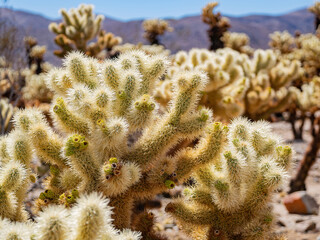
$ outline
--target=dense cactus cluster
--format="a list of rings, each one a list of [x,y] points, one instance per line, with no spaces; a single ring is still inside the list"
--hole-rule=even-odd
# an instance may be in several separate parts
[[[48,75],[48,83],[56,95],[52,105],[52,116],[59,134],[52,130],[37,110],[21,110],[15,117],[15,130],[7,137],[2,137],[2,153],[1,162],[9,163],[23,160],[20,174],[14,175],[22,178],[7,190],[6,199],[16,198],[17,206],[2,208],[1,216],[16,220],[26,220],[23,202],[30,179],[34,179],[30,166],[33,150],[39,158],[51,165],[51,175],[46,181],[46,188],[36,201],[36,211],[43,210],[48,205],[58,203],[74,190],[81,194],[95,192],[99,192],[109,198],[114,213],[113,217],[115,226],[121,229],[130,227],[134,201],[150,198],[161,192],[174,187],[176,183],[188,177],[192,171],[211,160],[219,151],[222,139],[227,129],[220,124],[213,124],[211,111],[207,109],[196,110],[200,91],[204,88],[207,81],[207,76],[198,71],[182,73],[173,80],[175,90],[172,101],[164,114],[159,114],[157,104],[152,96],[156,82],[166,69],[167,61],[161,56],[149,57],[142,52],[138,51],[122,55],[118,60],[101,63],[75,52],[69,55],[65,61],[65,68],[52,70]],[[167,151],[176,145],[180,139],[193,139],[200,136],[202,140],[196,147],[180,152],[173,156],[166,156]],[[136,142],[129,144],[128,137],[139,130],[142,135]],[[9,164],[7,169],[12,169]]]
[[[308,82],[314,76],[318,76],[320,67],[318,57],[320,53],[320,47],[319,49],[320,39],[316,35],[310,34],[297,34],[295,37],[286,31],[281,32],[275,32],[272,34],[270,34],[270,40],[269,45],[275,50],[280,52],[283,59],[296,60],[300,61],[304,69],[304,74],[303,78],[299,83],[301,86],[302,82]],[[296,86],[299,84],[295,84]]]
[[[206,50],[194,49],[188,53],[183,51],[176,54],[172,66],[168,72],[168,79],[160,84],[161,85],[156,95],[160,102],[165,103],[170,99],[170,78],[181,71],[197,69],[206,72],[209,78],[209,83],[204,90],[204,95],[202,99],[202,103],[212,108],[216,116],[221,119],[227,121],[236,116],[245,115],[253,119],[260,119],[267,118],[273,113],[286,108],[290,97],[288,86],[292,81],[300,77],[302,71],[299,61],[279,60],[276,53],[270,50],[255,50],[252,60],[246,55],[230,49],[220,49],[215,54]]]
[[[315,14],[315,22],[316,34],[304,34],[296,33],[295,37],[291,36],[288,32],[277,32],[271,35],[272,39],[270,43],[271,46],[282,53],[281,57],[284,59],[296,60],[301,62],[303,69],[303,75],[294,81],[290,90],[292,93],[292,103],[288,106],[289,114],[289,118],[288,119],[291,124],[294,139],[298,140],[302,140],[305,123],[309,119],[311,124],[310,131],[312,139],[299,165],[297,173],[290,182],[290,192],[292,192],[306,189],[305,182],[310,169],[316,160],[318,151],[320,147],[319,143],[320,139],[319,122],[319,118],[316,113],[319,109],[319,96],[320,92],[319,83],[320,63],[319,58],[320,50],[319,46],[320,42],[319,35],[319,1],[313,6],[308,9]]]
[[[49,28],[56,36],[54,41],[61,48],[53,53],[64,60],[62,67],[54,67],[43,60],[47,47],[37,45],[37,40],[30,36],[24,38],[28,69],[10,69],[4,57],[0,58],[0,240],[167,240],[167,236],[160,234],[155,225],[156,217],[150,210],[151,206],[166,204],[165,210],[191,239],[212,240],[285,240],[284,236],[275,234],[272,197],[279,189],[283,191],[294,150],[273,133],[268,122],[255,120],[289,118],[295,137],[301,139],[305,120],[310,119],[312,140],[291,183],[289,192],[306,189],[305,180],[320,148],[320,118],[316,115],[320,108],[320,30],[319,26],[320,2],[308,9],[315,14],[316,34],[291,34],[287,31],[270,33],[269,50],[251,49],[249,35],[227,31],[231,26],[229,20],[214,11],[219,3],[211,2],[202,9],[202,21],[210,27],[207,31],[210,42],[209,50],[195,48],[173,54],[160,43],[159,36],[173,30],[167,21],[156,19],[143,21],[145,37],[151,45],[122,43],[122,38],[102,30],[104,16],[94,14],[92,5],[81,4],[77,9],[61,10],[62,23],[50,23]],[[169,191],[179,184],[183,192]],[[162,200],[163,194],[168,195],[172,199]]]
[[[270,132],[270,126],[265,122],[252,123],[243,118],[238,118],[230,124],[228,136],[225,140],[222,155],[217,155],[210,164],[197,170],[194,176],[197,182],[196,186],[185,190],[183,197],[167,205],[166,210],[178,220],[185,231],[195,239],[206,239],[210,240],[219,239],[277,239],[271,232],[274,220],[270,199],[274,190],[283,183],[286,178],[286,171],[289,167],[292,155],[291,147],[281,145],[281,140]]]
[[[90,56],[97,56],[101,52],[105,50],[111,51],[112,47],[120,43],[121,43],[122,39],[120,37],[116,37],[112,34],[101,30],[101,26],[105,16],[101,15],[96,16],[93,12],[93,5],[86,5],[82,4],[77,8],[73,8],[67,12],[64,8],[60,12],[63,18],[63,22],[59,24],[54,22],[49,25],[49,30],[56,34],[55,43],[62,49],[54,51],[54,54],[60,57],[64,57],[68,53],[74,50],[78,50],[83,52]],[[97,42],[88,44],[91,40],[97,37],[98,36]]]

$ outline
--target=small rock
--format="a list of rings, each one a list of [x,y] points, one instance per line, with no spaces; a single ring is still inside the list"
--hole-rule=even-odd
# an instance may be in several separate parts
[[[316,223],[312,221],[306,221],[308,222],[304,222],[297,225],[296,230],[299,232],[305,233],[311,231],[315,230],[316,228]]]
[[[302,214],[318,214],[319,209],[319,205],[317,204],[316,200],[304,191],[299,191],[290,194],[283,198],[283,203],[287,209],[289,213]]]

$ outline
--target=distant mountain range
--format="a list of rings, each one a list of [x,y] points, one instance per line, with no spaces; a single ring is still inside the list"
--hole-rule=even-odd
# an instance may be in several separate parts
[[[229,17],[232,26],[230,31],[235,32],[242,32],[248,34],[251,40],[251,46],[255,48],[267,48],[269,39],[268,35],[273,32],[287,30],[292,34],[297,30],[303,33],[313,32],[313,14],[309,13],[307,8],[279,16],[253,15],[241,17]],[[201,15],[196,16],[191,16],[178,19],[167,19],[173,27],[174,31],[166,34],[161,38],[161,42],[174,53],[180,50],[187,50],[194,47],[201,48],[207,48],[209,44],[206,33],[208,26],[201,21]],[[23,11],[18,11],[5,8],[0,8],[0,19],[7,18],[11,20],[26,35],[31,35],[37,38],[40,45],[46,45],[48,50],[46,57],[50,62],[57,63],[60,61],[52,54],[54,49],[58,49],[53,40],[55,35],[48,31],[48,26],[53,20],[47,18],[40,15]],[[124,42],[136,43],[141,42],[145,43],[143,36],[142,20],[124,21],[117,20],[106,17],[103,23],[103,29],[122,37]]]

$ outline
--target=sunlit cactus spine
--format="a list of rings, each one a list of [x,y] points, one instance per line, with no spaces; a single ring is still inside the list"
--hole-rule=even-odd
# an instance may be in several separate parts
[[[207,24],[209,25],[209,29],[207,31],[210,44],[209,50],[214,50],[225,47],[222,38],[225,32],[230,28],[230,24],[228,18],[224,17],[222,17],[220,12],[219,12],[215,14],[213,12],[214,8],[218,5],[218,2],[211,2],[206,5],[202,10],[202,21]]]
[[[145,20],[143,23],[143,27],[145,32],[144,36],[148,41],[151,45],[161,45],[159,38],[159,36],[165,34],[165,32],[169,31],[170,32],[174,30],[172,29],[174,28],[170,27],[169,22],[161,19],[148,19],[150,20]]]
[[[229,127],[228,142],[223,151],[214,161],[196,171],[194,175],[197,184],[193,187],[185,189],[184,196],[167,205],[166,209],[178,222],[184,231],[195,239],[206,239],[210,240],[221,239],[227,240],[236,239],[256,240],[261,239],[284,239],[273,235],[272,231],[275,217],[272,211],[271,201],[273,193],[286,179],[293,152],[289,146],[284,146],[279,138],[271,133],[270,126],[265,122],[252,123],[243,118],[236,118]]]

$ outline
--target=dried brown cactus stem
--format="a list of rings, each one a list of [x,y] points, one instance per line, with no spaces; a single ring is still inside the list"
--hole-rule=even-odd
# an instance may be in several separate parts
[[[314,163],[315,163],[320,146],[320,118],[316,118],[314,124],[314,126],[312,130],[312,140],[309,145],[301,162],[300,162],[298,170],[296,176],[291,180],[289,193],[291,193],[297,191],[306,190],[306,188],[305,181],[308,175],[309,171]]]
[[[305,114],[303,113],[302,112],[300,116],[297,115],[297,108],[295,107],[289,109],[289,118],[288,120],[290,123],[294,139],[295,140],[303,140],[303,130],[306,118]]]
[[[202,13],[202,21],[210,26],[207,32],[210,43],[209,50],[216,50],[224,47],[224,43],[222,39],[224,33],[228,31],[228,30],[231,26],[228,19],[224,17],[222,17],[220,12],[219,12],[215,14],[213,12],[214,8],[219,4],[217,2],[213,2],[209,3],[203,8]]]

